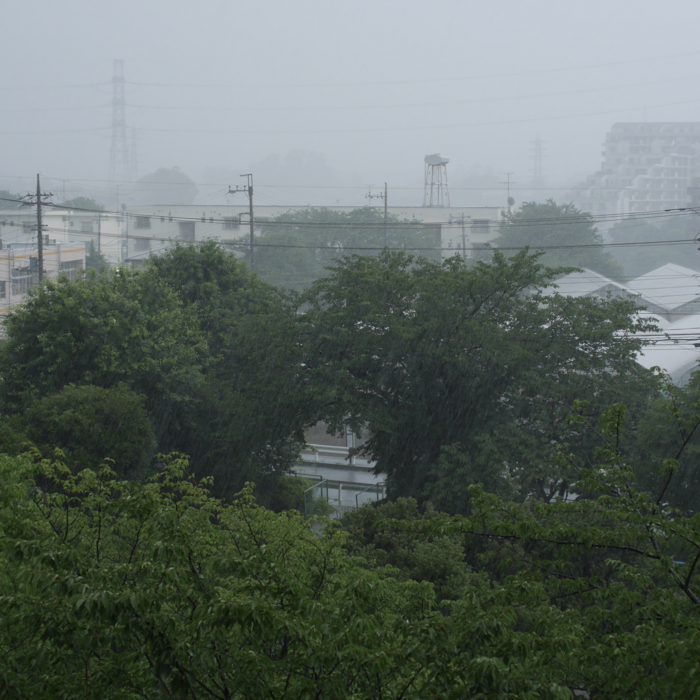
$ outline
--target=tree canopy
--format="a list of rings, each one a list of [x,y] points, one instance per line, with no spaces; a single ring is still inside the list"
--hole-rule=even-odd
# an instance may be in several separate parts
[[[625,409],[614,407],[602,419],[596,467],[580,472],[580,484],[592,497],[574,503],[512,504],[473,487],[474,506],[471,518],[452,518],[433,512],[419,517],[411,503],[399,502],[389,511],[363,510],[349,532],[328,523],[320,534],[297,512],[277,514],[255,505],[249,486],[228,506],[208,496],[209,479],[196,484],[182,458],[164,458],[159,472],[144,483],[117,480],[108,467],[72,474],[61,462],[37,461],[32,455],[0,456],[0,558],[0,685],[3,697],[206,698],[217,700],[272,697],[435,698],[450,700],[473,697],[567,700],[577,696],[644,699],[694,697],[700,689],[696,646],[700,633],[697,562],[700,558],[698,522],[658,507],[656,497],[636,490],[631,470],[614,447]],[[477,553],[481,572],[460,563],[465,547]]]
[[[685,700],[700,695],[700,538],[696,460],[700,429],[700,379],[681,389],[635,363],[644,340],[635,332],[651,328],[628,299],[567,298],[543,292],[560,270],[544,267],[541,255],[521,251],[476,264],[455,256],[441,263],[386,249],[364,256],[344,254],[302,295],[271,286],[215,242],[177,247],[149,260],[146,270],[90,272],[78,280],[46,280],[7,316],[0,362],[0,689],[3,698],[208,699],[288,698],[562,700],[577,697]],[[309,518],[299,514],[309,482],[290,475],[307,426],[318,420],[369,435],[363,449],[389,481],[389,498],[331,523],[317,507]]]
[[[591,215],[579,210],[572,204],[558,204],[551,199],[544,203],[524,202],[517,211],[505,212],[505,219],[494,245],[508,255],[527,247],[533,252],[541,250],[545,253],[541,261],[550,267],[563,266],[586,268],[613,279],[619,279],[623,273],[622,267],[602,246],[603,240],[595,225],[595,220]]]
[[[128,389],[125,385],[120,384],[108,389],[92,386],[67,385],[60,392],[46,396],[32,404],[22,417],[21,421],[26,435],[48,457],[52,457],[54,448],[62,449],[64,461],[75,471],[93,467],[107,460],[111,462],[115,471],[123,477],[136,475],[147,467],[155,445],[154,429],[144,405],[145,398]]]
[[[393,494],[433,500],[453,512],[465,508],[466,484],[480,482],[497,492],[524,499],[533,495],[548,500],[560,486],[566,488],[567,474],[544,465],[553,440],[570,439],[580,443],[581,438],[567,433],[566,419],[579,396],[591,399],[594,412],[621,395],[639,407],[657,390],[652,374],[635,363],[636,354],[643,342],[633,334],[647,324],[634,318],[635,304],[624,300],[572,299],[538,294],[558,272],[544,268],[535,256],[522,252],[507,258],[496,251],[492,263],[473,265],[457,256],[438,264],[399,253],[384,253],[378,257],[349,257],[338,262],[329,277],[316,283],[305,298],[309,308],[303,318],[309,329],[308,364],[322,400],[323,419],[339,432],[349,419],[356,431],[369,430],[369,438],[362,449],[376,461],[378,471],[387,476]]]
[[[104,211],[105,209],[104,205],[91,198],[80,196],[66,201],[62,202],[61,206],[71,208],[95,211]]]
[[[373,206],[342,211],[310,207],[299,211],[283,214],[264,224],[261,235],[256,237],[255,266],[261,278],[270,283],[290,290],[301,291],[309,288],[314,281],[326,276],[328,268],[347,255],[378,255],[384,248],[417,250],[425,257],[439,259],[439,232],[435,228],[416,221],[403,220],[392,214],[388,215],[385,228],[383,211]],[[245,249],[246,260],[250,252]]]
[[[12,210],[20,208],[23,205],[18,200],[20,199],[21,195],[13,193],[8,190],[0,190],[0,210]]]
[[[135,194],[139,203],[150,204],[175,205],[179,204],[186,205],[193,203],[198,193],[195,183],[183,172],[177,167],[171,168],[160,168],[153,173],[140,177],[135,184]]]
[[[697,244],[695,240],[697,229],[694,218],[690,219],[676,215],[672,215],[667,218],[656,218],[653,222],[631,218],[618,221],[609,230],[610,239],[616,244],[658,242],[668,241],[668,245],[631,245],[612,249],[614,256],[623,267],[627,279],[640,276],[667,263],[673,263],[694,269],[700,269],[700,265],[697,261]],[[684,240],[689,242],[685,244],[676,243]]]
[[[299,376],[302,354],[296,334],[296,307],[212,242],[199,247],[183,245],[154,260],[143,274],[122,270],[89,275],[75,282],[60,278],[32,291],[25,305],[12,313],[6,324],[8,340],[0,352],[0,372],[3,378],[0,396],[5,413],[23,413],[36,401],[61,391],[66,385],[94,385],[107,390],[121,383],[146,396],[146,407],[153,420],[159,451],[177,450],[190,455],[199,475],[217,475],[217,487],[233,495],[250,477],[260,481],[288,470],[303,443],[303,427],[312,421],[311,399]]]

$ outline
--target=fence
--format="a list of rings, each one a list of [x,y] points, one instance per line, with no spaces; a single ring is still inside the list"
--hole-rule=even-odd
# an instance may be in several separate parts
[[[382,500],[385,495],[385,487],[384,483],[369,485],[338,481],[332,481],[323,479],[304,491],[304,507],[305,515],[312,515],[327,516],[333,519],[339,519],[347,512],[356,510],[368,503]]]

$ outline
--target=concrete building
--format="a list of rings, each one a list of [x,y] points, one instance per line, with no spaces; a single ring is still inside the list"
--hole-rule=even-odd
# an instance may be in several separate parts
[[[653,123],[617,123],[606,136],[602,152],[603,160],[601,169],[572,191],[572,200],[578,208],[594,215],[626,214],[684,207],[692,201],[700,172],[700,122],[675,123],[671,122]]]
[[[127,231],[127,221],[125,216],[107,212],[91,212],[45,207],[42,213],[42,222],[45,227],[45,245],[56,246],[88,245],[91,240],[105,257],[111,266],[118,266],[126,256],[125,240]],[[23,245],[36,245],[36,210],[33,206],[20,209],[0,210],[0,235],[5,247]]]
[[[6,246],[3,240],[0,244],[0,321],[4,318],[11,309],[22,303],[28,290],[39,283],[38,266],[38,253],[36,245],[17,243]],[[43,247],[44,278],[57,278],[62,272],[71,279],[75,279],[85,267],[85,246],[81,243],[64,245],[50,245]],[[0,322],[0,337],[3,335],[2,326]]]
[[[122,239],[127,251],[124,258],[138,264],[152,253],[158,253],[179,242],[198,242],[210,239],[233,242],[245,242],[249,236],[248,205],[154,205],[130,207],[127,213],[128,229]],[[443,258],[459,253],[471,257],[474,252],[470,249],[483,247],[497,237],[504,210],[498,207],[458,207],[448,208],[414,207],[389,207],[390,214],[406,220],[420,222],[435,228],[436,241],[443,250]],[[256,206],[254,212],[254,233],[259,236],[267,221],[283,214],[301,211],[307,207]],[[333,212],[350,212],[358,207],[321,207]]]

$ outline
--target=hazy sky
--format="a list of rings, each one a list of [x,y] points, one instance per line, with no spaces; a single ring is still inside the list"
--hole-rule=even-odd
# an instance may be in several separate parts
[[[114,190],[106,181],[109,162],[113,58],[123,58],[127,83],[127,123],[138,130],[139,175],[176,165],[199,183],[225,183],[253,165],[260,203],[305,204],[330,195],[291,186],[339,185],[331,196],[344,205],[364,202],[363,185],[389,183],[394,202],[420,204],[424,154],[439,152],[450,159],[449,176],[455,194],[471,170],[514,171],[513,179],[523,185],[532,178],[532,142],[539,133],[545,145],[544,176],[552,187],[565,187],[600,167],[602,142],[612,123],[623,121],[700,121],[698,5],[690,0],[590,0],[584,3],[543,0],[518,2],[315,0],[239,2],[209,0],[200,3],[147,0],[38,2],[29,0],[4,7],[0,172],[0,188],[17,185],[16,176],[68,179],[67,193],[89,184],[96,192]],[[465,204],[477,199],[477,191],[452,195]],[[201,187],[204,198],[215,199],[217,188]]]

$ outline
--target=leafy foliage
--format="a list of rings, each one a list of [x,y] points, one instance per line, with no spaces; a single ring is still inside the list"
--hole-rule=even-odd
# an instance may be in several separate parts
[[[23,413],[38,399],[60,392],[66,385],[92,385],[107,389],[123,384],[146,396],[146,407],[153,418],[157,441],[163,447],[176,444],[198,396],[202,382],[202,368],[206,361],[206,344],[195,317],[166,286],[147,276],[121,270],[91,276],[72,282],[65,278],[47,281],[43,286],[32,289],[24,305],[15,309],[5,322],[8,339],[0,351],[0,372],[3,378],[0,396],[5,413]]]
[[[81,196],[62,202],[61,206],[63,207],[87,210],[96,211],[104,211],[105,209],[104,205],[91,198]]]
[[[199,474],[216,476],[219,492],[232,494],[243,487],[246,477],[267,483],[267,477],[287,472],[304,441],[303,428],[313,420],[313,396],[301,377],[303,354],[300,341],[296,306],[273,287],[262,281],[242,263],[210,241],[199,246],[181,246],[150,260],[148,274],[172,290],[187,307],[193,310],[206,336],[210,361],[204,371],[203,400],[197,405],[191,430],[179,449],[191,456]]]
[[[668,245],[651,246],[647,245],[636,245],[613,248],[613,255],[624,268],[625,274],[629,279],[642,275],[667,263],[673,263],[694,269],[699,269],[696,259],[697,245],[694,239],[697,231],[695,221],[675,216],[667,219],[662,219],[656,223],[634,219],[618,221],[608,232],[613,243],[641,243],[653,241],[668,241]],[[688,240],[688,244],[677,244],[670,242]]]
[[[419,249],[424,256],[431,257],[430,249],[439,247],[439,233],[431,226],[389,215],[385,229],[383,212],[372,206],[345,212],[310,207],[303,210],[278,216],[265,225],[261,235],[256,238],[255,266],[262,279],[277,286],[296,291],[306,290],[315,280],[328,276],[327,268],[347,255],[377,255],[385,248]],[[437,252],[431,256],[437,259]],[[250,254],[246,248],[246,258]]]
[[[122,476],[132,476],[145,466],[152,455],[155,439],[153,427],[144,406],[145,398],[131,391],[122,383],[106,390],[96,386],[82,386],[68,385],[58,393],[47,396],[35,402],[22,417],[26,434],[46,456],[51,456],[53,448],[61,448],[67,465],[77,472],[111,459],[114,469]]]
[[[90,240],[86,246],[85,266],[86,270],[93,270],[98,271],[109,268],[109,264],[104,254],[98,251],[94,241]]]
[[[551,199],[544,203],[528,202],[523,203],[518,211],[506,212],[504,224],[496,241],[496,246],[508,255],[527,246],[533,251],[541,248],[544,252],[543,263],[549,266],[565,266],[587,268],[605,276],[617,279],[623,275],[622,266],[602,246],[603,241],[595,226],[592,216],[579,210],[572,204],[558,205]]]
[[[22,205],[18,200],[20,199],[21,195],[13,193],[8,190],[0,190],[0,210],[12,210],[19,209]]]
[[[622,395],[639,405],[657,390],[652,375],[634,361],[642,342],[631,334],[646,325],[633,317],[634,305],[622,300],[573,299],[538,294],[557,272],[543,268],[535,257],[523,252],[508,259],[496,251],[492,264],[471,265],[456,256],[439,265],[403,254],[385,252],[379,258],[357,257],[340,260],[327,279],[318,281],[306,297],[310,308],[304,317],[311,339],[307,359],[324,410],[323,419],[340,432],[349,415],[355,431],[372,431],[362,450],[377,462],[377,470],[387,475],[392,494],[433,500],[439,508],[465,513],[469,483],[485,483],[498,493],[523,498],[534,495],[547,500],[571,477],[548,461],[554,443],[565,439],[582,445],[582,438],[569,432],[566,419],[578,397],[591,397],[593,413]]]
[[[228,508],[208,497],[205,489],[187,477],[187,462],[171,460],[146,484],[114,481],[109,469],[72,475],[60,463],[33,465],[29,458],[0,458],[2,506],[0,510],[0,555],[3,560],[0,602],[0,687],[3,697],[98,697],[106,699],[188,697],[221,699],[274,697],[432,698],[493,697],[567,698],[571,695],[540,670],[542,660],[562,646],[557,636],[544,629],[537,635],[519,633],[509,600],[499,602],[486,589],[459,604],[450,618],[435,610],[431,584],[396,580],[387,572],[345,554],[343,533],[329,527],[320,538],[297,513],[277,515],[254,505],[248,488]],[[52,486],[46,492],[33,489],[31,479],[37,472]]]

